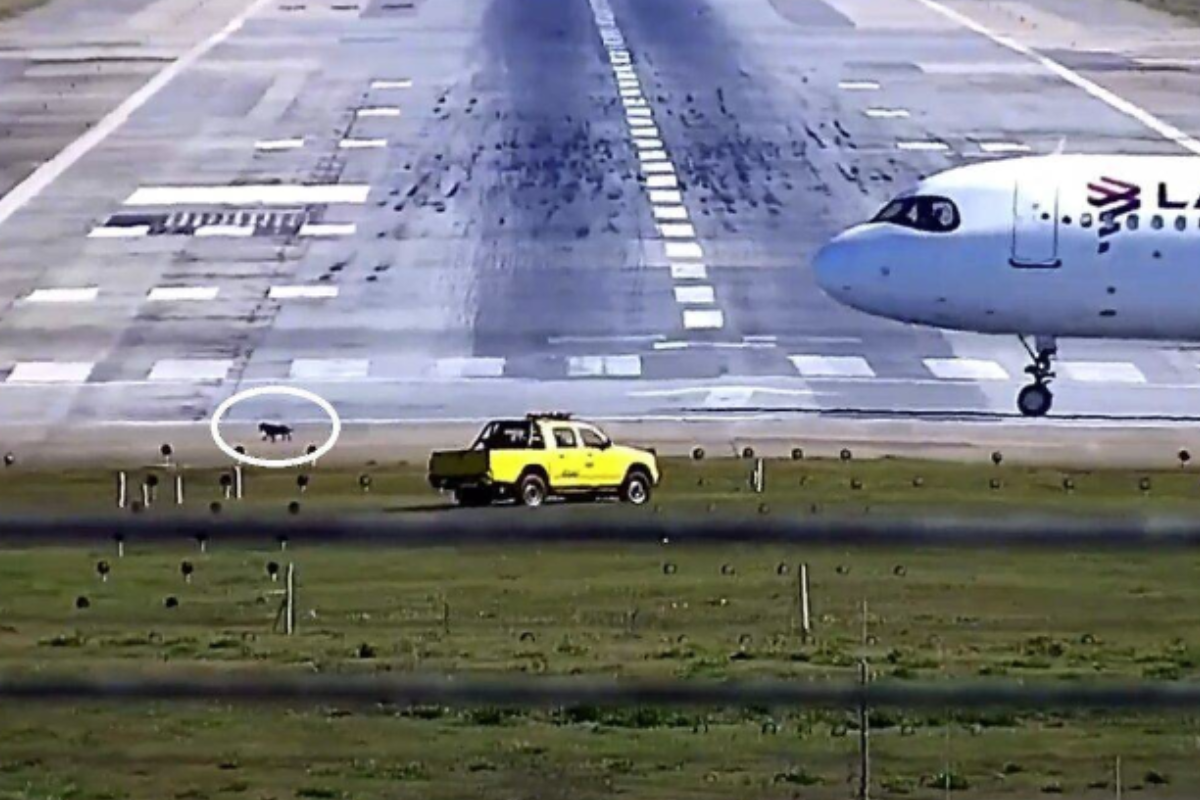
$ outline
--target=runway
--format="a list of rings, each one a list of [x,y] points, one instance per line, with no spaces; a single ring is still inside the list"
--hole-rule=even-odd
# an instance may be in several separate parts
[[[816,247],[924,174],[985,159],[1056,151],[1181,153],[1200,122],[1190,99],[1200,90],[1200,31],[1128,3],[1102,0],[1084,21],[1066,0],[1002,3],[967,0],[400,0],[123,0],[106,4],[56,0],[0,29],[0,299],[0,427],[26,441],[101,424],[198,423],[241,388],[279,384],[306,387],[332,402],[345,421],[462,420],[559,407],[595,417],[696,419],[741,414],[946,422],[1010,418],[1027,359],[1016,341],[936,332],[873,319],[838,306],[816,289],[808,264]],[[1200,352],[1189,346],[1063,342],[1053,427],[1131,421],[1182,424],[1200,417]],[[232,416],[246,422],[273,409],[247,406]]]

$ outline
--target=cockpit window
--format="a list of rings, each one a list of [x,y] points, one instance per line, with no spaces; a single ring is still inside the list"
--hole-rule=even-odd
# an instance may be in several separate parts
[[[890,223],[926,232],[943,233],[956,229],[960,223],[959,211],[953,202],[947,198],[932,196],[911,196],[896,199],[890,202],[873,218],[872,222]]]

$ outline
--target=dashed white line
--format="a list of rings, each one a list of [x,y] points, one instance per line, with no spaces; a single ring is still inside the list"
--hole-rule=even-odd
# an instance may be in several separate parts
[[[339,204],[361,204],[367,201],[371,186],[367,185],[339,184],[289,185],[265,184],[266,185],[141,187],[125,200],[126,206],[172,206],[179,205],[202,206],[312,205]]]
[[[370,362],[366,359],[294,359],[290,365],[289,378],[303,380],[326,380],[359,379],[368,377]]]
[[[896,141],[896,147],[901,150],[906,151],[931,152],[941,152],[949,150],[949,146],[944,142],[933,140],[910,140],[908,141]]]
[[[657,150],[662,149],[664,145],[661,139],[653,138],[634,138],[633,142],[636,148],[640,150]]]
[[[339,149],[346,150],[379,149],[387,147],[388,141],[385,139],[366,139],[346,138],[339,142]]]
[[[1032,148],[1028,145],[1022,143],[1010,142],[979,142],[980,149],[986,153],[992,154],[1021,153],[1030,152]]]
[[[220,381],[226,379],[233,360],[221,359],[163,359],[154,364],[148,376],[148,380],[157,382],[170,381]]]
[[[147,295],[146,300],[156,302],[205,301],[215,300],[219,294],[219,287],[211,286],[163,286],[152,288]]]
[[[255,150],[265,152],[288,151],[303,148],[305,144],[305,138],[292,138],[288,139],[262,140],[255,142]]]
[[[151,226],[145,225],[138,226],[99,226],[92,229],[88,235],[88,239],[124,239],[141,238],[149,235]]]
[[[395,118],[401,116],[401,109],[394,107],[365,107],[357,109],[356,116],[360,118]]]
[[[685,328],[696,330],[716,330],[724,327],[724,319],[723,312],[719,310],[698,310],[686,309],[683,313],[683,324]]]
[[[652,204],[682,204],[682,195],[680,191],[676,190],[649,190],[649,199]]]
[[[686,207],[679,205],[653,205],[653,211],[654,219],[662,221],[687,221],[689,217]]]
[[[282,286],[272,286],[267,294],[270,299],[327,299],[336,298],[339,292],[337,286],[303,285],[286,285]]]
[[[643,162],[641,165],[641,170],[645,175],[666,174],[674,175],[674,166],[669,162]]]
[[[648,189],[676,189],[678,186],[678,181],[675,175],[672,174],[668,175],[664,174],[662,175],[648,175],[645,179],[645,184]]]
[[[94,362],[76,362],[33,361],[17,363],[7,379],[6,383],[85,383],[94,368]]]
[[[688,223],[665,223],[658,226],[661,236],[666,239],[694,239],[696,235],[694,227]]]
[[[875,372],[864,358],[856,356],[793,355],[788,358],[800,374],[805,377],[824,377],[867,378],[875,376]]]
[[[413,83],[411,79],[381,79],[372,81],[370,88],[374,90],[395,90],[408,89],[412,87]]]
[[[685,242],[667,241],[665,244],[665,251],[668,259],[678,259],[682,260],[703,259],[703,251],[700,244],[696,242]]]
[[[863,80],[844,80],[839,82],[838,87],[843,90],[848,91],[871,91],[880,89],[880,85],[877,81]]]
[[[863,112],[867,117],[878,119],[902,119],[907,118],[911,115],[907,110],[903,109],[885,108],[868,108]]]
[[[666,161],[670,159],[665,150],[639,150],[638,157],[641,162]]]
[[[708,285],[686,285],[674,287],[674,291],[676,302],[682,305],[706,305],[715,303],[715,293],[713,287]]]
[[[337,237],[354,235],[357,229],[354,223],[305,223],[299,230],[300,237],[314,238]]]
[[[1145,384],[1146,379],[1142,372],[1132,363],[1124,362],[1076,361],[1065,362],[1059,362],[1058,370],[1063,377],[1073,381],[1092,383],[1116,383]]]
[[[99,291],[98,287],[79,287],[77,288],[54,288],[38,289],[31,292],[21,300],[27,303],[64,304],[94,302],[98,297]]]
[[[642,139],[659,141],[660,136],[658,128],[655,126],[650,127],[643,127],[632,129],[631,134],[634,139]]]
[[[994,381],[1003,381],[1009,379],[1009,374],[999,363],[989,360],[965,358],[928,358],[923,360],[924,364],[935,377],[950,380]]]
[[[707,273],[706,266],[702,263],[670,263],[670,269],[672,280],[703,280],[707,279]]]

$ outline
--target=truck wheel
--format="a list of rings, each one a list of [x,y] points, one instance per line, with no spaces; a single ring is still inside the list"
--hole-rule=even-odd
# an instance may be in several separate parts
[[[651,495],[651,484],[649,478],[641,471],[629,473],[620,489],[621,500],[632,505],[643,505],[649,502]]]
[[[476,488],[463,488],[455,491],[455,500],[460,506],[467,507],[480,507],[490,505],[491,501],[491,495],[487,490]]]
[[[537,474],[527,474],[520,481],[518,487],[518,496],[522,504],[527,507],[534,508],[541,506],[544,502],[548,492],[545,480]]]

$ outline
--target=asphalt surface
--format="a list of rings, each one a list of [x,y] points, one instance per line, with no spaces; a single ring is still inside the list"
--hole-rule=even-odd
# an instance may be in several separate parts
[[[124,450],[146,423],[200,430],[222,401],[242,390],[277,384],[307,388],[330,402],[347,425],[470,420],[552,407],[608,419],[704,422],[773,417],[818,436],[820,420],[928,425],[955,440],[974,436],[955,426],[1010,424],[1026,358],[1017,342],[886,323],[838,306],[816,289],[808,263],[817,246],[925,173],[1016,152],[1181,152],[1176,144],[987,34],[1010,37],[1183,130],[1200,133],[1200,111],[1187,101],[1200,90],[1200,30],[1118,0],[1095,0],[1085,21],[1067,0],[1003,3],[914,0],[187,0],[54,1],[0,28],[0,231],[0,438],[25,447],[83,439]],[[1054,419],[1013,435],[1055,437],[1061,428],[1167,425],[1163,447],[1200,414],[1200,354],[1187,346],[1065,341]],[[228,420],[319,418],[313,406],[267,397],[235,404]]]

